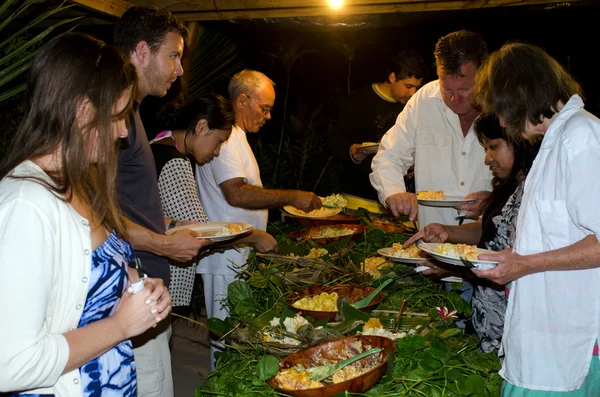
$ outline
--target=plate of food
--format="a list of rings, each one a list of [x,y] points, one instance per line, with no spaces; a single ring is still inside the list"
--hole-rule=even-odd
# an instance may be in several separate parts
[[[310,211],[308,212],[304,211],[292,206],[284,206],[283,209],[288,213],[295,216],[305,218],[317,218],[315,219],[327,218],[338,214],[342,211],[342,207],[334,208],[323,207],[319,209]]]
[[[380,145],[379,143],[375,142],[362,142],[357,148],[368,154],[377,152]]]
[[[275,389],[295,397],[327,397],[334,396],[344,391],[363,393],[375,385],[382,377],[386,373],[389,359],[396,351],[396,342],[383,336],[359,335],[340,338],[318,344],[292,354],[281,361],[277,375],[268,380],[268,384]],[[342,368],[331,376],[321,380],[312,380],[314,372],[309,369],[331,364],[336,364],[355,357],[360,354],[368,354],[362,358]],[[369,355],[373,348],[377,350]]]
[[[418,204],[431,207],[448,208],[448,207],[452,208],[475,202],[474,198],[470,200],[464,198],[464,196],[456,195],[445,195],[443,190],[438,191],[421,191],[417,192],[417,198]]]
[[[474,245],[442,243],[418,243],[417,247],[427,253],[435,259],[448,264],[460,266],[465,266],[460,259],[462,257],[472,262],[477,269],[484,270],[494,268],[499,263],[495,261],[487,261],[479,260],[478,257],[481,254],[493,254],[497,252],[479,248]]]
[[[392,247],[382,248],[377,251],[380,255],[387,257],[397,262],[408,264],[415,264],[429,260],[429,255],[417,247],[416,244],[412,244],[404,250],[401,243],[394,243]]]
[[[210,222],[206,223],[200,223],[176,227],[166,231],[167,236],[181,230],[192,230],[198,234],[197,239],[209,239],[216,242],[229,240],[245,233],[253,230],[253,226],[247,223],[237,222]]]

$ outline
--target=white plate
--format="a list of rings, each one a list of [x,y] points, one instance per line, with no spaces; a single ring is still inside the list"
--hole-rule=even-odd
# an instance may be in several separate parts
[[[422,243],[424,242],[416,244],[418,248],[426,252],[430,255],[435,259],[448,264],[459,266],[464,266],[460,259],[453,257],[437,253],[436,251],[439,244],[437,243]],[[499,263],[495,261],[469,260],[474,264],[477,269],[484,270],[490,269],[495,267]],[[497,252],[493,251],[477,248],[478,254],[493,254]]]
[[[463,279],[459,277],[454,276],[450,276],[448,277],[442,278],[441,281],[457,283],[462,283],[463,281]]]
[[[377,251],[380,255],[393,259],[396,262],[408,264],[415,264],[423,262],[428,260],[428,258],[410,258],[393,256],[391,253],[392,252],[392,248],[382,248]]]
[[[284,206],[283,209],[287,212],[293,215],[298,217],[309,218],[326,218],[337,214],[341,212],[343,208],[331,208],[323,207],[315,213],[310,215],[292,206]]]
[[[362,150],[364,152],[369,154],[371,153],[375,153],[377,152],[380,145],[379,143],[374,143],[376,144],[362,144],[357,147]]]
[[[214,241],[224,241],[229,240],[249,231],[253,230],[253,226],[247,223],[237,222],[211,222],[207,223],[202,223],[177,227],[171,229],[166,231],[166,234],[169,235],[181,230],[192,230],[198,234],[198,239],[210,239]],[[237,224],[242,226],[243,230],[242,232],[232,234],[223,236],[216,236],[216,234],[220,232],[223,227],[232,224]]]
[[[446,200],[430,200],[418,199],[418,203],[423,206],[445,208],[462,206],[462,205],[475,202],[475,200],[465,200],[464,196],[456,195],[446,195]]]

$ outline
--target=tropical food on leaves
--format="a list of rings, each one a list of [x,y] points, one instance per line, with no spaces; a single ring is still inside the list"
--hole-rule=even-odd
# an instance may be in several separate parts
[[[321,294],[313,296],[304,297],[296,301],[292,305],[296,308],[302,310],[316,311],[335,312],[337,311],[337,305],[338,295],[335,291],[331,293],[323,292]]]
[[[380,272],[381,268],[385,267],[388,263],[386,258],[381,256],[373,256],[365,259],[364,264],[364,270],[368,273],[375,279],[379,278],[381,274]]]
[[[391,255],[396,257],[409,258],[421,258],[427,256],[423,251],[417,248],[416,244],[412,244],[405,249],[402,248],[402,244],[398,243],[393,243],[392,248]]]
[[[319,238],[328,238],[345,236],[354,234],[355,230],[348,228],[324,228],[310,235],[314,239]]]
[[[474,245],[459,244],[443,243],[444,244],[439,244],[436,250],[436,253],[452,257],[457,258],[463,257],[469,260],[478,260],[478,254],[477,247]]]
[[[244,230],[242,225],[238,224],[230,224],[223,226],[220,231],[216,234],[217,237],[222,236],[226,236],[234,234],[242,233]]]
[[[417,194],[417,198],[423,200],[445,200],[444,192],[441,190],[439,191],[419,191]]]
[[[381,353],[377,353],[365,357],[349,365],[334,373],[331,377],[319,382],[311,380],[311,373],[305,370],[309,369],[299,364],[291,368],[285,369],[281,369],[275,377],[275,381],[283,390],[296,390],[311,389],[325,386],[329,384],[335,384],[356,378],[370,371],[383,362],[385,356]],[[334,359],[327,359],[321,356],[315,358],[315,366],[335,364],[355,356],[363,352],[371,349],[371,345],[363,345],[360,340],[353,343],[347,348],[338,353],[338,357]]]
[[[347,206],[347,202],[345,198],[340,194],[333,194],[321,199],[323,207],[336,208],[342,208]]]
[[[281,318],[275,317],[270,321],[268,326],[263,329],[263,342],[276,342],[288,345],[300,345],[302,341],[286,335],[286,331],[289,334],[296,335],[297,331],[300,327],[309,323],[305,318],[300,315],[296,315],[295,317],[289,317],[284,319],[282,324]]]
[[[370,318],[364,325],[361,334],[364,335],[369,335],[386,337],[393,340],[402,338],[411,335],[415,335],[420,326],[415,327],[407,332],[401,332],[395,333],[385,329],[378,318]]]

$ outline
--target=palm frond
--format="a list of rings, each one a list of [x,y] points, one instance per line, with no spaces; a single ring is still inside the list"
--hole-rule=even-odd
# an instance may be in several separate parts
[[[209,30],[205,30],[199,37],[192,59],[189,80],[189,95],[192,100],[198,96],[206,92],[222,79],[228,79],[237,71],[243,67],[243,63],[239,57],[237,46],[223,33]]]

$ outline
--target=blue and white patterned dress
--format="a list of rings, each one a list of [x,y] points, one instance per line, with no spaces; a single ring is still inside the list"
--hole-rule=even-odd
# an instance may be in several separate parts
[[[127,263],[133,258],[133,248],[129,243],[119,238],[113,231],[105,242],[93,252],[92,259],[91,282],[83,312],[78,327],[82,327],[98,320],[109,317],[113,314],[122,294],[128,286]],[[80,369],[84,397],[137,397],[136,369],[131,341],[127,340],[118,344],[100,356],[83,365]],[[17,397],[54,397],[48,394],[0,394],[0,396]]]

